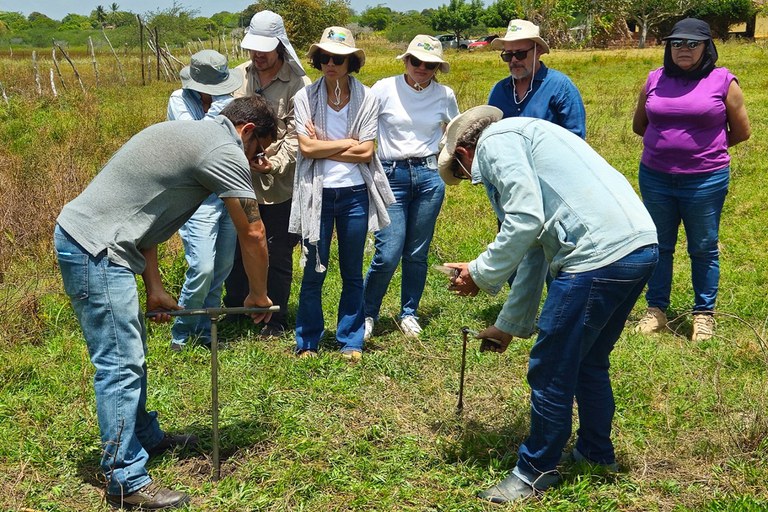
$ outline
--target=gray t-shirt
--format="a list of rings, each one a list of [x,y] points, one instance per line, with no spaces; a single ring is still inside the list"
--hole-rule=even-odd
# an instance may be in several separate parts
[[[231,122],[222,115],[209,122],[189,121],[162,122],[144,129],[129,140],[107,163],[82,193],[64,207],[57,220],[58,224],[92,255],[96,256],[106,249],[109,260],[140,274],[144,271],[145,261],[140,250],[152,247],[168,239],[188,220],[204,199],[214,192],[218,197],[256,198],[252,187],[249,163],[244,153],[242,141]]]

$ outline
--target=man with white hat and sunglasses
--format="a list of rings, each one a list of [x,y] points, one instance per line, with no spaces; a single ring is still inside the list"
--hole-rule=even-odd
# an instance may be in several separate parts
[[[502,50],[501,59],[509,65],[510,76],[501,80],[492,88],[487,103],[502,110],[504,118],[511,117],[532,117],[547,120],[563,127],[581,137],[586,139],[586,114],[580,93],[571,80],[564,74],[548,67],[539,60],[540,55],[549,53],[549,46],[540,36],[540,27],[529,21],[516,19],[510,21],[505,36],[494,39],[491,43],[492,48]]]
[[[269,10],[264,10],[254,14],[240,46],[250,52],[250,60],[240,65],[235,70],[245,78],[243,84],[234,94],[235,98],[257,94],[264,96],[278,117],[278,138],[265,152],[266,158],[252,165],[253,184],[259,201],[260,213],[267,231],[270,260],[268,279],[269,294],[275,304],[280,306],[280,313],[274,314],[261,332],[262,337],[281,336],[288,328],[286,316],[293,270],[292,252],[298,241],[298,237],[288,233],[288,221],[290,213],[297,148],[293,100],[295,94],[311,82],[307,76],[294,49],[289,40],[281,16]],[[234,266],[226,283],[227,293],[224,301],[227,306],[240,306],[248,291],[248,282],[239,252],[236,252]]]
[[[478,494],[481,499],[504,504],[543,491],[560,481],[556,468],[572,431],[573,400],[578,402],[579,427],[571,459],[618,469],[610,436],[615,406],[609,375],[609,357],[631,311],[658,260],[657,234],[653,221],[628,181],[580,138],[553,123],[533,118],[503,118],[500,109],[484,105],[467,110],[449,123],[438,163],[440,175],[451,186],[465,179],[483,186],[502,226],[494,241],[471,263],[445,263],[456,270],[449,289],[462,296],[475,296],[481,289],[494,295],[514,273],[513,287],[494,324],[480,332],[481,350],[504,352],[514,336],[530,337],[538,326],[538,335],[530,353],[527,379],[531,388],[530,433],[519,449],[517,465],[505,480]],[[552,278],[538,321],[535,321],[547,272]]]

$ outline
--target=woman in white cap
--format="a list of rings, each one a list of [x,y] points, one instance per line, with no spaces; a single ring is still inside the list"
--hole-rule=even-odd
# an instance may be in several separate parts
[[[374,151],[374,141],[377,135],[378,101],[368,88],[349,74],[359,70],[366,60],[363,50],[356,48],[351,31],[342,27],[330,27],[324,30],[320,42],[311,46],[308,53],[313,66],[324,74],[319,80],[298,92],[294,98],[295,116],[299,147],[289,230],[302,236],[302,265],[308,261],[304,268],[295,329],[298,356],[315,356],[324,331],[324,319],[322,307],[322,287],[326,274],[334,225],[336,230],[342,288],[338,311],[336,337],[346,358],[357,362],[362,356],[364,329],[362,263],[367,230],[375,231],[389,224],[387,209],[394,199],[380,162]]]
[[[188,268],[178,304],[188,309],[220,307],[223,284],[232,266],[236,244],[236,231],[223,202],[215,194],[211,194],[179,231],[184,247]],[[169,100],[167,114],[168,120],[198,120],[215,117],[233,98],[232,93],[242,85],[242,74],[230,72],[226,57],[213,50],[202,50],[191,57],[190,65],[182,69],[180,73],[183,88],[173,92]],[[195,339],[204,344],[210,343],[210,318],[203,316],[180,316],[175,319],[171,332],[171,349],[181,350],[188,339]]]
[[[385,294],[398,264],[402,258],[401,303],[398,323],[403,333],[410,337],[418,337],[421,330],[416,312],[426,283],[428,250],[432,239],[436,222],[445,195],[445,186],[437,171],[437,148],[446,124],[459,113],[456,99],[452,89],[437,82],[436,77],[438,70],[446,74],[451,66],[444,60],[441,41],[427,35],[417,35],[410,43],[405,53],[396,58],[405,62],[405,73],[379,80],[371,89],[380,102],[377,154],[381,160],[396,200],[387,210],[392,224],[375,233],[375,253],[366,277],[364,303],[365,317],[365,340],[371,336]]]

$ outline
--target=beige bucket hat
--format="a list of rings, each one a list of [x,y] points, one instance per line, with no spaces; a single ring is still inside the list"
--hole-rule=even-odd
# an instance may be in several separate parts
[[[308,52],[307,56],[311,59],[318,50],[322,50],[330,54],[341,55],[346,55],[355,54],[359,58],[361,68],[365,62],[365,54],[363,50],[356,47],[354,38],[351,31],[344,27],[330,26],[324,30],[319,42],[311,45]]]
[[[494,39],[491,43],[491,47],[498,50],[503,49],[503,43],[521,40],[532,40],[542,47],[541,54],[549,53],[549,46],[540,36],[540,29],[538,25],[526,20],[515,19],[510,21],[505,36]]]
[[[443,50],[441,42],[437,38],[427,35],[420,34],[415,36],[409,44],[405,53],[396,57],[397,60],[402,60],[411,55],[424,62],[435,62],[440,63],[440,71],[447,74],[450,70],[450,64],[443,59]]]
[[[481,105],[469,109],[452,119],[447,126],[445,133],[440,143],[441,149],[438,159],[438,167],[440,176],[447,185],[455,185],[461,182],[462,180],[454,176],[452,171],[454,154],[456,149],[457,142],[469,126],[480,119],[491,118],[493,122],[499,121],[503,116],[503,112],[496,107],[488,105]]]

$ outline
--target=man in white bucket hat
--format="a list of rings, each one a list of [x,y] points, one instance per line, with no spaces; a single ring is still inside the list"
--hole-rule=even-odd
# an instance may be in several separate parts
[[[263,328],[260,334],[265,338],[282,335],[289,327],[287,321],[287,309],[292,279],[292,254],[299,238],[288,233],[288,221],[290,212],[297,146],[294,118],[293,98],[296,92],[310,83],[295,51],[288,38],[282,17],[268,9],[254,14],[240,46],[250,52],[250,60],[238,66],[235,71],[244,77],[244,84],[234,93],[235,97],[259,94],[265,97],[277,115],[278,121],[278,139],[265,152],[266,159],[259,161],[265,165],[252,165],[253,183],[259,202],[260,213],[269,235],[268,242],[270,261],[268,288],[271,299],[281,308]],[[227,306],[240,306],[248,292],[248,281],[243,267],[240,253],[236,252],[234,266],[226,282],[227,293],[224,301]]]
[[[540,36],[540,27],[529,21],[516,19],[510,21],[505,36],[494,39],[491,43],[492,48],[502,50],[501,59],[508,64],[510,76],[501,80],[492,88],[487,103],[501,109],[504,117],[532,117],[546,120],[562,126],[582,138],[586,138],[586,114],[580,93],[571,80],[563,73],[547,67],[538,58],[543,54],[549,53],[549,46]]]
[[[530,433],[519,448],[516,466],[504,480],[478,494],[479,498],[500,504],[529,497],[559,482],[557,467],[571,434],[574,397],[578,403],[579,427],[571,459],[590,462],[614,471],[618,468],[610,435],[615,406],[609,375],[609,356],[638,297],[652,273],[658,259],[657,233],[653,221],[629,182],[579,137],[552,123],[534,118],[503,118],[500,109],[485,105],[467,110],[449,123],[438,162],[440,176],[450,185],[466,180],[483,186],[502,227],[496,237],[478,257],[469,263],[445,263],[456,270],[449,289],[462,296],[474,296],[481,290],[494,295],[515,272],[514,284],[494,324],[480,332],[481,349],[504,353],[513,337],[530,337],[538,329],[538,335],[530,353],[527,379],[531,389]],[[537,315],[547,272],[552,278],[541,312]]]

